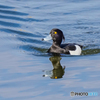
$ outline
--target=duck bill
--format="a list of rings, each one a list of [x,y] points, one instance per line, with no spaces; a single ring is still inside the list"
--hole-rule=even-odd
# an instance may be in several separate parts
[[[46,37],[41,40],[43,41],[48,41],[52,39],[51,34]]]

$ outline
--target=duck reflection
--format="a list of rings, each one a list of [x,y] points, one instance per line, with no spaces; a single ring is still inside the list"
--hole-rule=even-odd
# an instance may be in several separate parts
[[[62,78],[65,72],[64,69],[65,71],[65,66],[63,67],[61,66],[60,61],[61,60],[60,56],[52,56],[54,57],[50,57],[49,59],[52,63],[53,67],[53,70],[46,70],[42,71],[45,72],[45,76],[44,74],[43,77],[47,77],[48,75],[51,79],[55,79]]]

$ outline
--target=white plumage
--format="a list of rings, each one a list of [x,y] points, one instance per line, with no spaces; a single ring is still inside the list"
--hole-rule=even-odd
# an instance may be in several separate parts
[[[69,50],[71,56],[72,55],[80,55],[82,51],[81,47],[77,45],[75,45],[76,49],[75,51],[71,50]]]

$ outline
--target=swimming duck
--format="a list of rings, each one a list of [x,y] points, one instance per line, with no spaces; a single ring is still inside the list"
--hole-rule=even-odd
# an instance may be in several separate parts
[[[47,52],[50,53],[63,54],[77,55],[81,55],[82,49],[83,46],[80,45],[75,43],[71,43],[61,44],[62,40],[65,41],[65,38],[63,32],[59,29],[55,28],[51,30],[49,35],[45,38],[41,39],[44,41],[47,41],[52,39],[53,40],[53,44],[52,45],[48,50]]]

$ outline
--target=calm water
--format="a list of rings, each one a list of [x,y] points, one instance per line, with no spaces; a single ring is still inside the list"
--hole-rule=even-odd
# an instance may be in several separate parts
[[[48,1],[46,0],[17,0],[1,0],[0,3],[0,100],[99,100],[100,98],[100,1],[98,0],[59,0],[61,1],[53,0]],[[84,46],[82,56],[74,56],[62,55],[61,57],[57,57],[49,56],[46,52],[51,45],[53,41],[44,42],[40,40],[44,37],[47,36],[52,28],[57,28],[61,29],[64,33],[66,39],[65,42],[74,43],[72,42],[78,43]],[[78,92],[97,92],[99,96],[77,96],[71,97],[70,94],[71,91]]]

